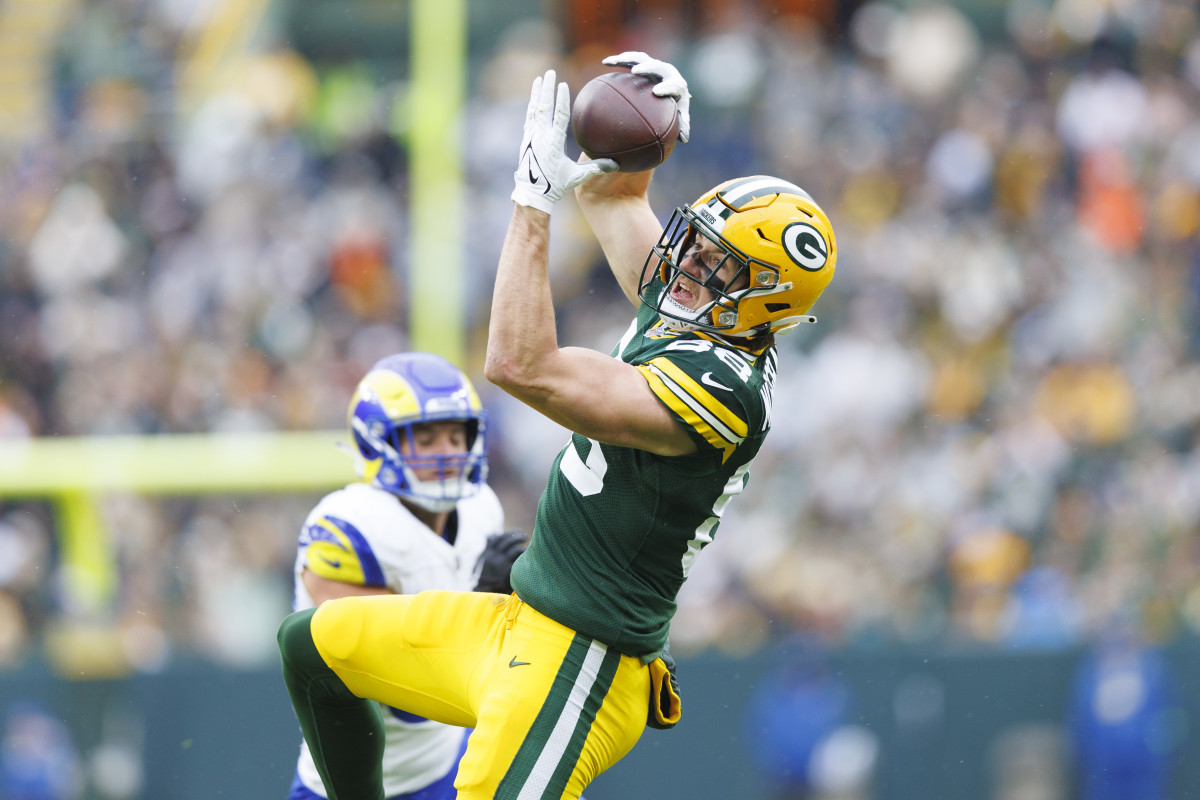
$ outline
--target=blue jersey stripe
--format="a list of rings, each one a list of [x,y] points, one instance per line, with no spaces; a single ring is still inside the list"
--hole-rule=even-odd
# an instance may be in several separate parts
[[[364,586],[383,587],[387,585],[383,571],[373,551],[360,531],[349,522],[337,517],[327,515],[323,518],[337,527],[350,541],[360,561],[363,570]]]

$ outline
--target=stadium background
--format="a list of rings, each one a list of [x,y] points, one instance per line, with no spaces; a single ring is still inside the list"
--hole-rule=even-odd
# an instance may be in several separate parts
[[[1080,668],[1098,651],[1163,653],[1175,689],[1128,746],[1169,771],[1173,799],[1200,785],[1195,745],[1200,509],[1199,425],[1200,17],[1186,0],[976,0],[956,3],[813,0],[588,3],[342,0],[2,0],[0,29],[0,764],[44,769],[63,784],[53,798],[281,797],[299,738],[279,679],[272,632],[288,607],[294,530],[318,494],[349,479],[349,460],[333,449],[352,385],[374,358],[412,345],[460,359],[478,381],[492,415],[492,477],[514,524],[528,525],[545,470],[565,434],[487,387],[479,376],[493,266],[508,216],[512,163],[531,76],[554,63],[576,91],[610,52],[641,48],[679,64],[693,87],[693,142],[678,149],[654,182],[655,206],[664,210],[735,174],[780,173],[809,188],[836,221],[841,254],[838,276],[816,310],[823,324],[783,339],[775,432],[740,503],[686,586],[674,632],[689,713],[677,731],[648,733],[637,750],[588,792],[594,800],[652,791],[660,797],[773,796],[769,765],[811,777],[810,798],[1081,798]],[[624,328],[628,312],[570,203],[555,218],[554,276],[563,341],[605,347]],[[1120,669],[1107,687],[1108,723],[1125,723],[1150,680]]]

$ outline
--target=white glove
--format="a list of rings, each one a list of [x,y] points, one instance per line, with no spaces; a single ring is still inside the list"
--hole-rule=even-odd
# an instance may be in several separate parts
[[[645,53],[638,51],[629,51],[602,59],[604,65],[629,68],[633,74],[656,78],[659,80],[652,90],[655,95],[661,97],[671,96],[676,100],[680,119],[678,138],[683,144],[688,141],[690,133],[690,93],[685,80],[676,67],[666,62],[654,59]]]
[[[566,83],[555,85],[556,75],[554,69],[534,80],[525,122],[518,167],[514,173],[515,187],[511,196],[517,204],[534,208],[549,214],[555,204],[567,192],[596,174],[615,171],[619,166],[611,159],[599,159],[585,163],[575,163],[565,154],[565,139],[570,116],[569,90]]]

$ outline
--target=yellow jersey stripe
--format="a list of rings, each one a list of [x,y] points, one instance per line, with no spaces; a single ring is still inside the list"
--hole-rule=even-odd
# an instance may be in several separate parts
[[[725,439],[715,430],[686,402],[681,400],[668,386],[660,373],[644,365],[638,367],[651,389],[667,406],[678,414],[685,424],[700,433],[713,448],[722,452],[723,463],[735,449],[735,445]]]
[[[337,541],[322,539],[312,542],[306,550],[306,567],[320,577],[357,585],[366,585],[366,577],[362,564],[354,548],[345,534],[325,518],[316,523]]]
[[[740,442],[748,435],[748,424],[720,401],[686,373],[665,357],[660,356],[649,361],[648,365],[660,370],[664,376],[680,388],[732,434],[726,438]]]

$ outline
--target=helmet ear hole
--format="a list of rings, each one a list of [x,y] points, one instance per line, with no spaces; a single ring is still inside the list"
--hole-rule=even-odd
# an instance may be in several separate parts
[[[363,417],[352,414],[350,420],[350,427],[355,447],[359,455],[368,460],[381,458],[383,454],[370,441],[370,432],[371,422]]]
[[[770,313],[775,313],[787,310],[791,308],[791,305],[786,303],[773,303],[769,302],[765,304],[766,310]]]

